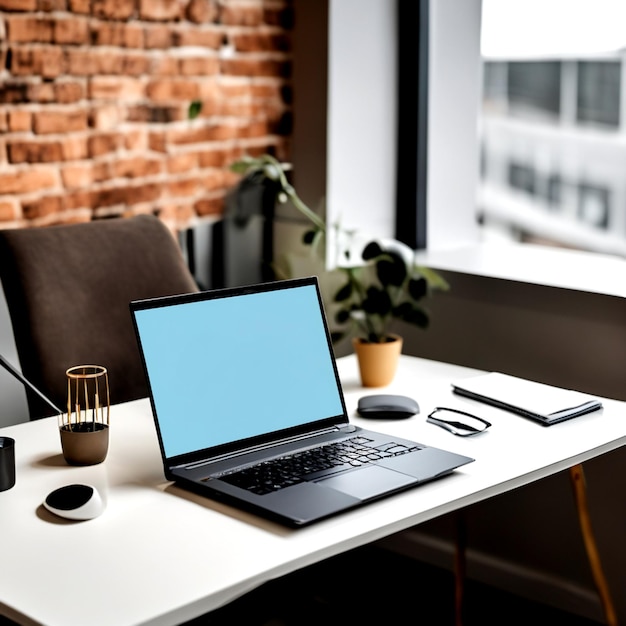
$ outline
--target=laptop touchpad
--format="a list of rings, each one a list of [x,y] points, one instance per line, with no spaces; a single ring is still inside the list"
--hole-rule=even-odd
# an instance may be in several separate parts
[[[380,495],[416,483],[415,478],[387,469],[373,465],[368,467],[363,467],[355,471],[347,472],[315,482],[321,485],[335,489],[363,500],[369,499]]]

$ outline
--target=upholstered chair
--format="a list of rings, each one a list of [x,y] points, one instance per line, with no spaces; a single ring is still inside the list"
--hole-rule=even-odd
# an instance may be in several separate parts
[[[9,312],[22,373],[57,406],[63,408],[67,402],[66,370],[73,365],[93,364],[105,366],[108,370],[111,404],[119,403],[147,396],[148,392],[129,310],[129,301],[197,291],[198,287],[186,264],[175,237],[159,219],[148,214],[127,218],[115,218],[68,225],[0,230],[0,273]],[[35,419],[52,414],[50,407],[34,394],[28,393],[29,418]]]

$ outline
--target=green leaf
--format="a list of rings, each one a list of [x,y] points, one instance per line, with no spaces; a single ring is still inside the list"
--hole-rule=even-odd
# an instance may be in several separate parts
[[[342,302],[349,299],[351,297],[353,290],[352,283],[348,282],[337,291],[334,298],[334,302]]]
[[[380,315],[381,317],[389,314],[392,309],[392,304],[390,296],[386,291],[373,286],[372,286],[367,289],[367,294],[362,304],[362,308],[365,313],[369,315]]]
[[[430,268],[421,266],[417,268],[419,272],[427,281],[430,287],[437,290],[448,291],[450,287],[446,280],[438,273],[434,270]]]
[[[202,101],[196,100],[191,102],[188,108],[188,119],[195,119],[199,115],[202,110]]]
[[[376,265],[377,276],[383,286],[393,285],[398,287],[402,285],[407,276],[407,269],[403,259],[398,253],[392,252],[388,252],[385,258],[379,260]]]
[[[418,301],[423,298],[427,294],[428,288],[428,283],[424,277],[417,278],[410,278],[408,285],[408,291],[410,295],[413,299]]]
[[[411,314],[412,309],[412,305],[408,302],[405,301],[393,308],[392,313],[394,316],[400,319],[404,319]]]
[[[347,334],[345,332],[335,331],[332,332],[331,333],[331,341],[334,345],[335,344],[342,340],[346,335]]]
[[[302,243],[305,245],[310,245],[313,243],[317,231],[314,229],[306,231],[303,235],[302,239]]]
[[[371,242],[363,249],[362,256],[363,260],[367,261],[375,258],[381,255],[383,251],[380,246],[377,242]]]
[[[347,322],[350,318],[350,311],[346,309],[341,309],[336,313],[335,317],[335,321],[339,324],[343,324]]]

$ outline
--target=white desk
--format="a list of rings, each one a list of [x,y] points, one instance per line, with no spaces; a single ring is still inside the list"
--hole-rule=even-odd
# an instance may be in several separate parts
[[[551,474],[626,444],[626,403],[605,400],[603,410],[547,428],[511,414],[452,395],[450,380],[479,373],[475,370],[404,356],[395,382],[384,390],[360,388],[354,356],[338,360],[348,408],[352,416],[359,396],[374,393],[397,393],[416,397],[422,413],[404,421],[367,421],[354,417],[355,422],[472,456],[476,461],[435,482],[302,529],[292,530],[180,490],[164,480],[149,403],[146,399],[112,408],[110,451],[104,464],[79,469],[63,463],[55,418],[0,429],[0,433],[16,439],[17,481],[14,489],[0,493],[0,535],[2,539],[0,575],[0,612],[19,622],[61,626],[153,624],[176,624],[218,607],[273,578]],[[40,504],[52,489],[73,482],[92,482],[108,497],[108,507],[101,517],[85,522],[69,522],[53,517]],[[483,416],[493,423],[491,430],[474,438],[458,438],[424,420],[435,405],[464,407]]]

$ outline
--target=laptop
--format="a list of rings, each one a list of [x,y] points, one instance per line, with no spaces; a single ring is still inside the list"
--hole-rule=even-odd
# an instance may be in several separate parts
[[[149,387],[150,399],[166,478],[184,488],[294,527],[303,526],[449,474],[475,459],[352,425],[346,409],[316,276],[130,302],[130,309]]]

